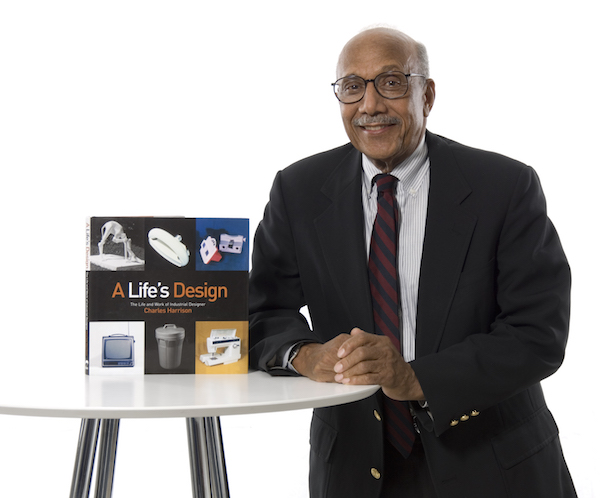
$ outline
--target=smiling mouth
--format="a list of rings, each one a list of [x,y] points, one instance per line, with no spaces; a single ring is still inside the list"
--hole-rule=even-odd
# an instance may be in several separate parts
[[[360,127],[367,131],[378,131],[389,127],[393,125],[390,124],[383,124],[379,125],[365,125]]]

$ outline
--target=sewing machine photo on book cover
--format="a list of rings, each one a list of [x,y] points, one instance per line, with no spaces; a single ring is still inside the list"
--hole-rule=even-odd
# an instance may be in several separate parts
[[[196,373],[237,373],[248,372],[248,323],[244,321],[208,321],[196,323]]]

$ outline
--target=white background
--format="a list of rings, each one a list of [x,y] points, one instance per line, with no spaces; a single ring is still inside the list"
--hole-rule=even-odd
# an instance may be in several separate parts
[[[572,266],[574,284],[571,338],[563,368],[544,383],[548,402],[559,424],[565,453],[581,497],[600,496],[597,380],[598,319],[597,202],[598,37],[595,33],[597,16],[592,0],[483,2],[472,0],[301,2],[269,1],[190,2],[174,1],[21,1],[0,5],[0,162],[2,166],[0,236],[2,327],[0,334],[0,391],[18,385],[19,376],[39,376],[56,369],[83,376],[84,338],[84,220],[87,215],[183,215],[193,217],[249,217],[252,234],[261,218],[275,172],[300,158],[347,142],[331,87],[338,53],[347,39],[368,25],[387,22],[428,45],[437,96],[428,129],[467,144],[504,153],[532,165],[539,172],[553,218]],[[226,417],[222,419],[232,498],[307,497],[308,410],[268,415]],[[0,496],[63,497],[68,494],[80,421],[0,415]],[[113,497],[191,496],[184,420],[123,420]],[[68,351],[58,350],[56,337],[69,334]]]

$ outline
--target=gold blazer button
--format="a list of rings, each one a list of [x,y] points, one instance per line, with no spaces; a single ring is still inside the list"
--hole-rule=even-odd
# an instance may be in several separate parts
[[[375,479],[379,480],[381,477],[381,475],[379,471],[375,468],[371,468],[371,474]]]
[[[460,421],[464,422],[468,420],[470,418],[469,415],[468,415],[465,414],[460,417]]]
[[[480,412],[476,410],[472,410],[470,415],[473,417],[477,416],[481,413]]]
[[[453,420],[450,422],[450,426],[453,427],[457,426],[459,423],[459,421],[457,420]]]
[[[380,415],[378,411],[376,410],[373,411],[374,417],[375,417],[377,421],[381,421],[382,420]]]

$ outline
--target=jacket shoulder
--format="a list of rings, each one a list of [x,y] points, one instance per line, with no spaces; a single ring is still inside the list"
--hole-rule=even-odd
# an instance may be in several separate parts
[[[286,181],[297,181],[302,182],[309,179],[311,182],[319,178],[324,181],[341,164],[350,159],[355,157],[359,157],[360,153],[349,143],[342,146],[307,157],[296,162],[287,167],[280,172],[282,178]]]
[[[486,174],[490,174],[490,170],[503,170],[506,172],[512,171],[519,175],[523,169],[530,168],[526,164],[502,154],[482,149],[471,147],[439,135],[428,133],[427,140],[430,155],[435,157],[439,154],[452,155],[459,166],[463,168],[482,168],[486,170]]]

